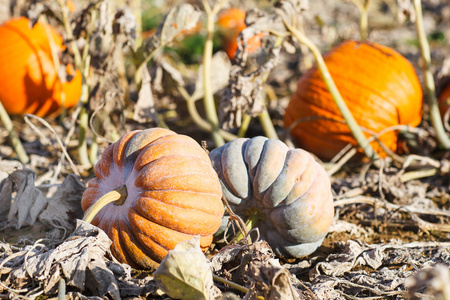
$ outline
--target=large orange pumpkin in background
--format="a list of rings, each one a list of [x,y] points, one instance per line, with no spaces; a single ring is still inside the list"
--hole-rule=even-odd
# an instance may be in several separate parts
[[[217,24],[219,28],[219,33],[220,31],[224,38],[224,43],[223,48],[229,57],[230,59],[234,59],[238,46],[237,39],[242,30],[243,30],[247,27],[245,23],[246,11],[236,8],[229,8],[222,11],[218,16]],[[261,45],[261,39],[264,35],[262,32],[251,37],[247,41],[247,51],[251,53],[255,52]]]
[[[0,26],[0,100],[8,113],[20,115],[30,113],[39,116],[47,116],[61,111],[63,105],[67,108],[74,106],[80,98],[82,78],[79,71],[74,71],[70,65],[66,68],[68,75],[73,76],[72,80],[62,83],[58,77],[52,57],[49,39],[44,25],[39,22],[31,29],[28,18],[11,19]],[[48,24],[50,33],[58,51],[63,51],[62,37],[53,29]]]
[[[323,57],[337,87],[358,125],[375,133],[392,126],[401,124],[413,126],[417,126],[421,121],[422,115],[422,92],[420,83],[414,69],[408,60],[392,49],[378,44],[365,42],[347,41],[335,47]],[[348,144],[358,145],[346,124],[342,122],[343,118],[332,98],[322,78],[318,69],[314,66],[301,77],[298,83],[296,92],[292,95],[285,112],[284,119],[286,128],[293,125],[291,133],[300,147],[313,153],[325,160],[330,160],[344,147]],[[397,151],[397,131],[390,131],[378,137],[392,151]],[[377,142],[372,142],[372,146],[382,157],[387,156]]]

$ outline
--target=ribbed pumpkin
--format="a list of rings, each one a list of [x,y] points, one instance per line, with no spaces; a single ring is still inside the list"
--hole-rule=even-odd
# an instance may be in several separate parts
[[[0,25],[0,81],[2,85],[0,92],[0,100],[8,113],[21,115],[31,113],[41,117],[60,112],[63,101],[66,108],[74,106],[79,100],[81,93],[81,85],[82,79],[79,71],[74,72],[72,67],[67,68],[68,74],[74,76],[70,82],[61,83],[53,62],[49,41],[44,25],[39,22],[32,28],[29,27],[29,20],[23,17],[16,19],[12,19]],[[57,50],[63,51],[62,37],[48,25]]]
[[[392,49],[378,44],[365,42],[347,41],[334,48],[323,57],[337,87],[358,124],[376,134],[389,127],[400,124],[416,126],[421,122],[422,114],[422,90],[414,69],[407,59]],[[302,75],[298,83],[296,92],[292,95],[284,116],[285,126],[289,127],[295,122],[300,121],[290,132],[300,147],[313,153],[325,160],[330,160],[345,146],[349,143],[357,145],[346,123],[342,123],[343,119],[341,114],[328,91],[317,67],[313,67]],[[391,131],[380,136],[380,140],[391,150],[397,151],[397,131]],[[372,146],[383,158],[386,154],[377,142],[373,142]]]
[[[224,37],[224,43],[223,47],[230,59],[234,59],[238,46],[237,39],[242,30],[246,28],[245,20],[246,12],[243,10],[235,8],[230,8],[222,11],[218,16],[217,23],[220,31]],[[261,45],[261,38],[265,35],[262,33],[260,33],[251,37],[247,41],[247,51],[251,53],[255,52]]]
[[[158,128],[133,131],[126,134],[105,150],[95,167],[95,177],[88,182],[88,186],[83,195],[81,204],[85,213],[103,195],[119,187],[126,187],[127,195],[120,201],[108,204],[99,211],[92,223],[105,231],[113,242],[111,249],[114,256],[120,261],[137,268],[154,268],[178,242],[192,239],[194,235],[199,235],[202,249],[206,250],[212,242],[212,234],[216,232],[221,223],[224,210],[221,200],[222,194],[218,178],[205,151],[190,137],[177,134],[169,130]]]
[[[229,203],[233,211],[245,219],[250,212],[257,210],[264,220],[257,225],[263,238],[267,240],[277,255],[292,257],[299,257],[310,254],[320,246],[332,222],[334,214],[333,202],[329,177],[321,165],[317,163],[309,153],[301,149],[289,149],[282,141],[261,137],[255,137],[251,139],[242,138],[236,139],[209,153],[214,168],[219,175],[224,196]]]

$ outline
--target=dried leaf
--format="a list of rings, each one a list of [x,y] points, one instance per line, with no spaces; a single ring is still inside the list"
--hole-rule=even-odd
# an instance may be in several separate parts
[[[4,221],[6,216],[10,210],[12,201],[12,196],[14,189],[13,182],[12,178],[8,177],[7,177],[0,182],[0,218],[1,216]]]
[[[82,221],[78,220],[77,228],[70,237],[54,249],[48,249],[45,245],[38,243],[32,246],[25,247],[25,249],[6,258],[7,262],[5,265],[9,270],[7,277],[3,282],[8,288],[16,290],[29,286],[37,282],[42,283],[43,292],[48,295],[55,294],[60,278],[64,278],[68,286],[72,286],[82,291],[89,289],[92,294],[102,297],[108,295],[113,299],[120,299],[119,286],[113,272],[107,267],[105,256],[109,249],[111,241],[105,233],[96,227]]]
[[[157,123],[157,118],[155,106],[151,85],[151,78],[149,72],[147,68],[142,68],[142,82],[138,100],[134,108],[134,112],[133,119],[141,123],[146,123],[152,121]]]
[[[247,24],[247,28],[253,28],[253,34],[260,32],[270,32],[272,31],[280,34],[288,32],[284,25],[280,16],[276,14],[268,14],[261,10],[257,9],[252,9],[247,12],[245,19],[245,23]]]
[[[175,37],[182,33],[182,31],[191,29],[195,27],[200,16],[201,12],[195,9],[194,6],[185,3],[172,8],[166,15],[158,28],[156,33],[144,41],[142,46],[135,52],[135,59],[138,66],[149,60],[154,53],[154,51],[163,47],[173,41]]]
[[[6,197],[1,202],[8,201],[11,203],[1,203],[8,207],[9,207],[8,216],[7,218],[10,225],[14,226],[18,229],[26,225],[33,225],[36,221],[38,216],[43,210],[47,204],[48,201],[42,193],[35,185],[35,180],[36,174],[32,171],[28,169],[18,170],[11,173],[2,186],[2,191],[0,192],[1,198]],[[16,191],[16,196],[12,199],[11,195],[14,190]],[[6,219],[4,213],[1,218]]]
[[[311,283],[303,282],[319,299],[338,299],[345,295],[349,298],[357,296],[361,297],[369,295],[383,297],[391,297],[397,294],[405,294],[405,280],[415,273],[417,269],[427,269],[438,264],[443,264],[447,265],[450,260],[449,243],[435,242],[420,242],[404,243],[394,240],[388,243],[368,245],[358,240],[352,240],[345,242],[336,242],[335,251],[324,260],[320,258],[320,262],[315,262],[316,258],[312,258],[306,265],[302,262],[296,265],[287,265],[292,274],[303,273],[309,269],[308,265],[314,265],[310,272]],[[366,266],[372,268],[370,272],[360,266]]]
[[[127,8],[123,8],[118,10],[115,14],[114,19],[112,25],[112,30],[116,39],[120,39],[124,47],[126,45],[134,49],[135,48],[136,30],[136,19],[135,15],[131,9]]]
[[[85,189],[85,187],[78,177],[72,174],[68,175],[52,197],[46,198],[38,187],[35,186],[35,179],[36,175],[32,170],[25,169],[15,171],[7,178],[2,183],[0,193],[0,202],[1,206],[0,213],[0,217],[6,218],[7,213],[9,226],[14,226],[18,229],[24,226],[30,226],[35,224],[38,219],[42,222],[58,229],[62,227],[66,230],[73,230],[75,218],[82,216],[82,211],[80,203],[81,196]],[[16,197],[12,197],[13,192],[16,192]]]
[[[309,8],[309,0],[282,0],[277,3],[276,8],[276,12],[281,18],[283,20],[295,27],[301,23],[301,17],[303,12]]]
[[[170,74],[171,77],[176,83],[177,84],[181,86],[184,86],[185,84],[183,77],[180,71],[176,68],[170,64],[170,63],[163,59],[161,59],[160,62],[160,64],[163,70],[169,74]]]
[[[264,96],[262,92],[263,86],[264,76],[269,73],[277,65],[280,52],[280,47],[275,47],[274,43],[269,43],[265,51],[260,51],[256,59],[257,69],[248,73],[247,61],[242,59],[246,58],[245,51],[241,51],[241,46],[238,46],[236,61],[237,63],[232,66],[230,74],[230,81],[228,87],[225,89],[220,101],[219,118],[221,122],[221,126],[226,130],[238,127],[240,127],[243,115],[246,114],[253,116],[260,114],[264,106]],[[267,37],[268,40],[274,37]],[[240,39],[244,38],[240,34]]]
[[[81,182],[79,177],[73,174],[69,174],[58,188],[54,196],[48,199],[48,204],[44,211],[39,216],[40,221],[53,227],[62,227],[68,230],[71,230],[75,227],[75,218],[82,218],[83,214],[80,203],[82,194],[86,188],[83,182]]]
[[[231,244],[223,248],[216,254],[211,258],[211,267],[214,272],[218,272],[222,270],[223,266],[223,265],[236,259],[242,251],[246,250],[248,247],[240,245],[235,244]]]
[[[351,236],[357,238],[367,237],[373,234],[373,229],[369,227],[370,228],[363,228],[363,227],[356,224],[341,220],[338,219],[333,222],[328,232],[331,234],[332,233],[338,233],[345,232],[349,234]]]
[[[342,250],[337,254],[332,254],[326,262],[321,262],[316,265],[315,268],[310,271],[310,277],[314,278],[323,273],[330,276],[340,276],[351,270],[356,266],[360,266],[368,265],[375,269],[382,265],[382,261],[384,257],[383,252],[375,246],[369,246],[365,243],[353,240],[350,240],[346,242],[338,243],[339,246]]]
[[[11,173],[15,171],[23,168],[23,166],[19,161],[15,160],[0,160],[0,192],[1,190],[1,184],[4,179],[8,178]],[[1,197],[0,200],[1,202]],[[0,214],[1,216],[1,212]]]
[[[193,5],[187,4],[182,4],[171,9],[164,19],[161,26],[157,30],[156,36],[159,36],[161,44],[164,45],[169,43],[178,35],[183,31],[191,29],[195,27],[200,16],[201,16],[201,12],[195,9]]]
[[[400,23],[401,23],[405,22],[408,17],[412,21],[410,22],[415,22],[416,17],[415,10],[413,5],[412,0],[397,0],[398,9],[397,12],[397,18]]]
[[[118,68],[123,62],[123,57],[122,48],[128,45],[134,47],[136,21],[133,12],[128,8],[117,9],[115,5],[109,1],[101,1],[98,10],[98,19],[95,27],[89,42],[89,50],[91,70],[89,77],[90,92],[89,99],[89,109],[94,112],[95,118],[90,119],[93,122],[101,121],[103,124],[92,130],[101,136],[107,136],[111,132],[116,132],[120,123],[115,121],[121,118],[124,113],[124,95],[125,85],[119,77]],[[77,24],[76,31],[80,31],[80,37],[79,41],[83,41],[82,32],[93,30],[90,27],[90,14],[89,9],[86,9]],[[114,124],[108,123],[112,120]],[[101,114],[96,113],[101,110]]]
[[[159,267],[154,273],[154,277],[160,289],[172,298],[181,299],[213,299],[215,296],[212,272],[207,260],[200,248],[200,241],[198,236],[191,240],[179,243],[174,249],[169,252]]]
[[[25,14],[29,21],[30,28],[34,26],[38,21],[41,15],[45,14],[52,15],[61,16],[61,10],[59,4],[54,1],[45,0],[43,1],[39,1],[33,0],[35,1],[30,1],[30,3]]]
[[[274,255],[271,248],[264,240],[253,244],[251,258],[246,269],[245,276],[249,279],[253,286],[249,291],[246,297],[262,295],[265,299],[273,300],[280,299],[299,299],[297,291],[294,288],[291,281],[291,276],[288,270],[280,265],[279,260],[274,258]]]
[[[443,299],[447,300],[450,299],[450,274],[449,265],[437,264],[431,268],[423,269],[418,272],[414,275],[406,279],[405,285],[408,290],[409,297],[413,300],[420,299],[424,299],[424,294],[432,297],[435,299]]]

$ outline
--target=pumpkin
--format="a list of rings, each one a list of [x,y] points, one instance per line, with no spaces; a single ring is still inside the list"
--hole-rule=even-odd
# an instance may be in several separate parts
[[[238,46],[237,39],[242,30],[246,28],[245,20],[246,12],[243,10],[235,8],[230,8],[222,11],[218,16],[217,23],[220,31],[224,38],[224,42],[223,47],[230,59],[234,59]],[[261,46],[261,39],[264,35],[264,33],[258,33],[247,40],[247,50],[250,54],[254,52]]]
[[[58,51],[64,50],[62,38],[50,25],[44,25],[39,22],[32,28],[29,27],[29,19],[23,18],[12,19],[0,25],[0,39],[2,43],[0,50],[0,81],[2,85],[0,92],[0,100],[8,113],[22,115],[29,113],[42,117],[61,112],[63,103],[66,108],[74,106],[80,98],[82,78],[80,71],[74,71],[70,64],[66,69],[67,73],[73,77],[71,81],[61,82],[53,61],[48,37],[44,26],[48,26],[55,44]]]
[[[450,106],[450,83],[448,83],[439,94],[438,100],[441,116],[443,119],[445,115]]]
[[[347,41],[334,48],[324,56],[325,62],[338,89],[359,126],[363,127],[373,133],[377,133],[389,127],[402,124],[403,125],[417,126],[421,121],[422,115],[422,92],[420,84],[414,69],[407,59],[392,49],[378,44],[365,42]],[[343,122],[343,118],[325,84],[318,69],[316,65],[303,74],[298,82],[296,92],[292,94],[284,115],[285,127],[293,126],[291,133],[300,147],[315,154],[322,159],[330,160],[344,147],[349,143],[357,145],[347,125]],[[378,137],[382,143],[395,152],[397,148],[397,131],[389,131]],[[371,145],[378,154],[383,158],[386,154],[375,140]],[[366,133],[367,138],[371,135]]]
[[[145,129],[127,133],[105,150],[95,167],[95,177],[88,182],[88,187],[83,194],[81,204],[86,216],[90,209],[105,194],[118,188],[123,196],[117,201],[106,205],[93,218],[92,223],[105,231],[113,242],[111,248],[113,255],[120,261],[137,268],[154,268],[178,242],[192,239],[196,235],[200,236],[201,247],[205,252],[211,243],[214,234],[221,225],[224,209],[221,200],[221,187],[217,176],[206,153],[194,139],[184,135],[179,135],[172,131],[160,128]]]
[[[320,246],[332,222],[334,214],[333,202],[329,177],[322,166],[307,152],[301,149],[291,149],[281,141],[259,136],[251,139],[243,138],[236,139],[210,152],[211,163],[219,176],[223,192],[223,196],[228,202],[234,212],[244,218],[251,212],[257,212],[263,220],[257,225],[263,238],[268,242],[277,255],[289,257],[300,257],[310,254]]]

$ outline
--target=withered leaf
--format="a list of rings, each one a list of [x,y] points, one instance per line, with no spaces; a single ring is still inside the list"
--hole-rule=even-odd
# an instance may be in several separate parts
[[[144,44],[135,52],[135,60],[138,66],[139,66],[149,60],[154,53],[154,51],[172,42],[175,37],[182,33],[183,30],[188,30],[196,26],[198,20],[201,14],[201,12],[196,9],[191,5],[185,3],[174,7],[166,14],[156,33],[142,43]]]
[[[151,78],[148,69],[144,67],[142,70],[142,81],[141,88],[139,92],[138,100],[134,108],[134,112],[133,119],[141,123],[149,122],[150,121],[157,122],[157,118],[155,106],[151,85]]]
[[[200,248],[200,241],[198,235],[194,239],[179,243],[174,249],[169,252],[159,267],[154,273],[154,277],[160,289],[172,298],[181,299],[213,299],[215,294],[212,272],[207,260]]]
[[[48,198],[44,196],[43,192],[35,184],[36,174],[32,171],[28,169],[14,171],[8,178],[3,180],[0,192],[0,217],[6,220],[6,214],[10,226],[14,226],[18,229],[27,225],[31,226],[35,224],[37,220],[54,227],[63,227],[67,230],[72,230],[74,226],[74,217],[80,217],[82,213],[80,202],[85,187],[78,177],[72,174],[68,175],[63,182],[58,188],[53,196]],[[16,193],[15,197],[11,197],[15,191]]]
[[[38,216],[43,210],[47,204],[48,201],[43,194],[35,185],[36,174],[32,171],[28,169],[14,171],[7,179],[6,178],[2,186],[2,190],[0,193],[5,199],[1,201],[9,201],[9,203],[3,203],[5,207],[9,207],[7,219],[9,223],[18,229],[25,225],[33,225],[36,221]],[[11,195],[15,189],[17,193],[13,202]],[[5,215],[1,216],[5,219]],[[3,208],[2,211],[6,211]]]
[[[171,9],[164,19],[162,25],[158,29],[157,34],[160,38],[161,44],[165,45],[165,44],[169,43],[179,34],[184,30],[188,30],[196,26],[196,24],[201,14],[201,12],[195,9],[193,5],[187,4],[182,4]]]
[[[105,256],[109,250],[111,242],[106,233],[94,226],[79,220],[78,219],[77,227],[72,235],[54,249],[48,249],[44,244],[38,243],[31,246],[27,246],[23,250],[11,255],[5,265],[8,269],[7,276],[3,283],[9,288],[17,290],[31,285],[32,282],[42,282],[43,292],[48,295],[53,294],[56,292],[60,278],[64,278],[68,286],[75,287],[81,291],[88,289],[95,295],[102,297],[108,295],[113,299],[120,299],[119,285],[112,270],[111,271],[106,263]]]
[[[249,297],[254,294],[263,296],[266,299],[272,300],[281,299],[293,300],[298,299],[298,294],[292,284],[291,275],[287,269],[280,265],[279,260],[274,258],[274,255],[272,250],[266,241],[261,241],[253,244],[253,247],[251,253],[252,257],[246,269],[245,274],[251,282],[252,286],[247,295]]]

